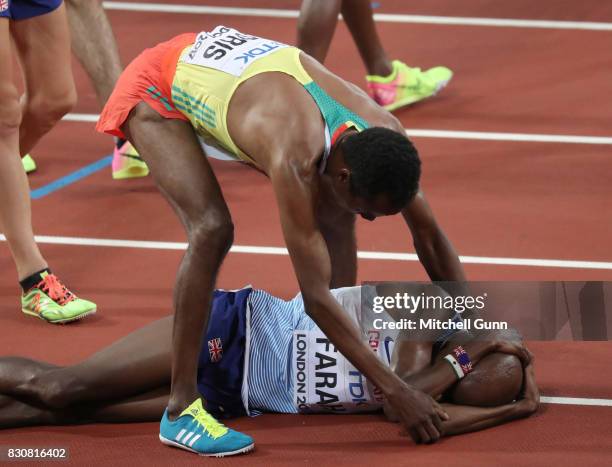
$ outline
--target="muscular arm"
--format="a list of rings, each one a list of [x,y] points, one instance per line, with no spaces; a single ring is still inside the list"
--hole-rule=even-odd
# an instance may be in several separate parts
[[[449,415],[449,420],[443,423],[443,431],[445,436],[461,434],[486,429],[514,420],[525,417],[533,413],[522,404],[518,403],[513,403],[495,407],[479,407],[450,404],[442,404]]]
[[[402,210],[402,214],[412,234],[416,253],[432,281],[453,281],[462,282],[466,280],[463,268],[459,260],[458,256],[451,243],[435,220],[433,213],[422,192],[419,192],[411,203]]]
[[[516,402],[495,407],[480,407],[449,404],[443,404],[450,416],[449,420],[443,422],[443,429],[444,435],[454,435],[476,431],[488,428],[521,418],[527,417],[533,414],[537,411],[540,399],[539,390],[535,381],[533,365],[529,364],[524,369],[524,384],[521,398]]]
[[[318,177],[315,170],[287,161],[271,171],[270,176],[276,195],[280,213],[282,229],[308,313],[336,347],[361,371],[377,385],[383,392],[391,390],[401,382],[393,373],[384,367],[362,339],[357,328],[330,293],[329,286],[332,276],[331,263],[324,239],[319,229],[314,215],[318,186]]]
[[[419,192],[409,205],[402,210],[402,215],[411,232],[416,253],[432,281],[444,281],[440,285],[450,294],[454,296],[463,295],[470,295],[466,283],[466,277],[458,256],[453,246],[436,221],[432,211],[422,192]],[[468,313],[474,313],[471,317],[476,317],[475,311],[469,309],[464,316],[468,317]]]
[[[355,232],[355,214],[348,212],[324,212],[320,209],[318,214],[319,226],[327,247],[331,262],[331,277],[330,288],[336,288],[352,286],[356,284],[357,276],[357,246]]]
[[[434,364],[430,366],[432,344],[428,342],[416,342],[404,340],[398,342],[394,353],[397,357],[397,363],[394,368],[396,373],[409,384],[435,398],[438,397],[457,382],[456,374],[448,363],[441,359],[436,360]],[[475,341],[464,345],[474,365],[486,355],[492,351],[493,347],[492,342]],[[421,358],[415,358],[416,354]]]
[[[281,162],[270,168],[269,173],[277,199],[284,236],[302,293],[307,312],[341,353],[375,385],[385,394],[414,440],[418,442],[430,442],[439,439],[440,417],[446,416],[431,398],[409,386],[380,361],[361,337],[357,327],[350,319],[330,293],[331,265],[329,254],[315,218],[315,209],[319,186],[319,178],[315,166],[295,160],[280,158]]]

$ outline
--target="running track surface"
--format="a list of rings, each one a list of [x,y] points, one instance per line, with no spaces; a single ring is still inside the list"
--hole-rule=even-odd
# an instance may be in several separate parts
[[[492,141],[414,137],[425,163],[423,186],[440,222],[462,256],[579,260],[609,264],[601,268],[523,266],[467,264],[465,269],[472,280],[612,280],[612,188],[609,182],[612,171],[611,145]],[[612,32],[572,29],[383,23],[378,28],[389,55],[419,66],[447,65],[457,73],[450,86],[437,98],[396,113],[407,128],[420,129],[609,137],[612,108],[608,63]],[[278,465],[293,463],[456,465],[611,465],[612,408],[545,404],[536,416],[487,431],[444,440],[433,447],[415,447],[398,429],[377,416],[266,416],[232,422],[232,426],[254,435],[257,451],[249,456],[214,461],[219,464]],[[130,331],[170,312],[173,278],[182,253],[175,250],[41,244],[49,263],[73,289],[99,303],[99,315],[75,325],[56,328],[20,315],[14,266],[5,247],[0,248],[0,354],[24,355],[63,364],[74,363]],[[108,168],[33,202],[34,227],[38,235],[111,239],[185,242],[185,237],[174,216],[149,179],[113,183]],[[195,465],[203,460],[163,446],[157,440],[157,424],[35,428],[3,431],[0,445],[69,446],[72,464]],[[125,64],[144,48],[182,32],[207,29],[221,23],[289,43],[294,42],[296,19],[238,16],[130,12],[112,9],[109,13]],[[418,0],[407,2],[385,0],[376,13],[541,20],[612,22],[612,6],[606,2],[561,0],[500,2],[489,0]],[[533,343],[538,377],[544,395],[612,399],[611,348],[609,343]],[[228,163],[213,164],[233,214],[237,245],[283,246],[275,202],[267,179],[251,170]],[[34,152],[40,168],[29,180],[35,190],[106,156],[111,150],[111,140],[94,132],[92,122],[61,122]],[[249,283],[287,298],[295,294],[297,287],[288,257],[232,253],[225,262],[218,286],[233,288]],[[359,248],[367,251],[413,252],[409,233],[398,217],[358,224]],[[364,70],[343,23],[339,27],[326,65],[341,76],[362,85]],[[414,261],[360,260],[359,280],[426,279],[420,265]],[[75,61],[79,103],[74,113],[95,114],[99,111],[91,85]],[[217,1],[218,6],[297,9],[300,1]]]

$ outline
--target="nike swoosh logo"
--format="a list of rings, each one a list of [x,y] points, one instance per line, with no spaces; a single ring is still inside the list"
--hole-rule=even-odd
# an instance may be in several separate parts
[[[389,363],[391,363],[391,355],[392,351],[390,349],[390,343],[392,343],[394,342],[393,338],[390,337],[386,337],[384,342],[385,352]]]
[[[127,154],[120,154],[120,156],[128,158],[133,159],[140,161],[142,161],[142,159],[141,157]]]

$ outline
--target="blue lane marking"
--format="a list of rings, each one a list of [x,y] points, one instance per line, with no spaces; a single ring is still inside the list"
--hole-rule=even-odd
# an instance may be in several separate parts
[[[39,199],[48,195],[58,190],[76,182],[106,167],[111,165],[113,157],[111,154],[93,163],[67,175],[39,188],[31,191],[31,199]]]

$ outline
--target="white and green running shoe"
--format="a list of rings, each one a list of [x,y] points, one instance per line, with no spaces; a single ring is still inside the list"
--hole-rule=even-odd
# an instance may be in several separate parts
[[[41,275],[41,281],[23,294],[21,298],[22,306],[22,312],[28,315],[35,316],[50,323],[57,324],[65,323],[81,319],[96,312],[96,304],[92,302],[79,298],[62,284],[55,275],[44,272]]]
[[[390,112],[401,107],[409,105],[435,95],[448,84],[454,74],[451,70],[443,66],[439,66],[423,71],[419,68],[411,68],[399,60],[392,61],[393,72],[387,77],[372,75],[366,77],[368,90],[368,94],[380,105]]]

